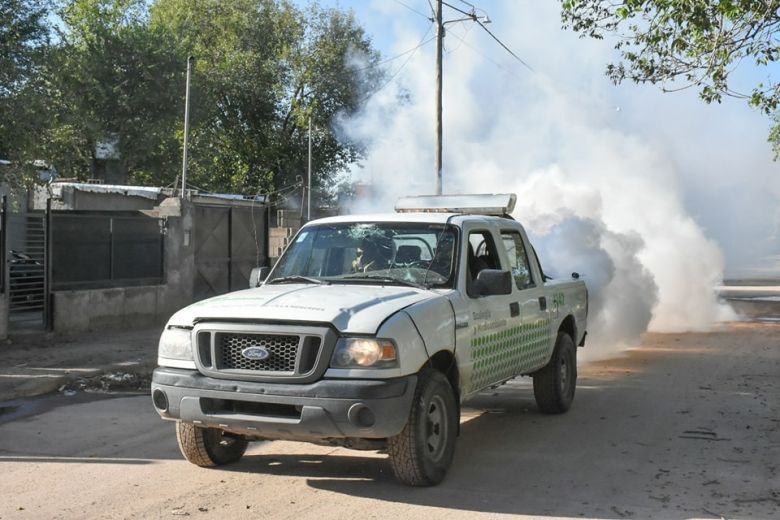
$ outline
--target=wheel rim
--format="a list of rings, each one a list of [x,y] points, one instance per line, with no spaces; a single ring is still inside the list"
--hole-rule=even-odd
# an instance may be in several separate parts
[[[570,393],[573,376],[571,372],[572,360],[567,356],[565,355],[560,357],[560,364],[559,368],[560,372],[559,377],[561,394],[566,397]]]
[[[447,428],[446,419],[446,406],[441,396],[436,395],[431,398],[428,404],[426,412],[425,445],[425,451],[427,455],[431,460],[435,461],[439,460],[444,452],[446,445]]]

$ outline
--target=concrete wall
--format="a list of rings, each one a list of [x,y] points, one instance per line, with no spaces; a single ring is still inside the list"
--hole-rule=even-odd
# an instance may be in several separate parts
[[[193,301],[193,281],[195,270],[192,236],[192,204],[171,198],[166,200],[156,209],[159,217],[164,218],[166,222],[164,248],[165,283],[160,285],[98,289],[53,291],[53,328],[55,333],[69,334],[93,330],[159,325],[164,324],[172,314]]]
[[[165,192],[159,192],[138,190],[134,192],[131,187],[124,189],[120,186],[111,186],[95,185],[94,188],[104,191],[88,191],[89,185],[82,189],[76,186],[61,184],[54,184],[52,188],[44,187],[39,187],[31,191],[28,196],[28,209],[41,211],[45,210],[50,198],[52,210],[67,211],[136,211],[151,210],[166,198]]]
[[[53,292],[53,327],[55,332],[65,334],[101,329],[129,328],[139,326],[150,326],[164,323],[169,315],[169,309],[165,308],[163,295],[166,291],[166,286],[142,286],[136,287],[65,291]]]
[[[156,205],[156,200],[143,197],[133,196],[129,196],[119,193],[114,194],[94,193],[79,191],[72,189],[63,189],[62,198],[63,209],[103,211],[107,209],[114,211],[126,211],[151,209]],[[53,204],[53,209],[60,209],[57,204]]]

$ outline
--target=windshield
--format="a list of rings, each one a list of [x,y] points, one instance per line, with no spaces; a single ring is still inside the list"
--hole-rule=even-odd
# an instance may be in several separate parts
[[[451,287],[454,276],[454,254],[457,234],[453,225],[446,228],[443,224],[393,223],[349,223],[314,226],[301,231],[277,264],[267,283],[297,282],[346,283],[393,283],[401,285],[415,285],[427,287]]]

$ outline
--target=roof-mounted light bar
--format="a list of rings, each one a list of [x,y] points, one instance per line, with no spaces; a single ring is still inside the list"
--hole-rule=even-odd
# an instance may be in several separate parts
[[[508,215],[514,210],[516,199],[516,194],[465,194],[463,195],[432,195],[403,197],[398,200],[395,206],[395,211],[401,213],[412,212],[429,212],[474,214],[503,216]]]

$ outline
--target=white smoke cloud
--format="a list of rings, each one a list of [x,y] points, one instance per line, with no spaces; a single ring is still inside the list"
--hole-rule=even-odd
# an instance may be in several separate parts
[[[736,318],[730,308],[717,302],[712,288],[724,279],[725,262],[721,247],[725,247],[733,274],[748,272],[765,257],[780,253],[777,241],[780,227],[780,181],[765,142],[766,127],[741,103],[708,108],[692,95],[663,95],[651,87],[611,86],[601,74],[612,53],[610,44],[580,39],[559,29],[559,4],[520,1],[489,5],[493,31],[536,69],[534,74],[522,68],[481,31],[450,25],[446,48],[458,49],[445,56],[444,107],[444,186],[446,192],[516,192],[519,198],[515,215],[531,234],[547,271],[566,278],[573,270],[582,274],[591,291],[589,353],[603,356],[635,343],[644,331],[704,330],[721,320]],[[363,114],[344,123],[345,132],[370,142],[370,155],[354,178],[373,182],[382,197],[365,210],[390,209],[398,195],[433,192],[433,50],[429,45],[412,56],[401,73],[371,100]],[[418,45],[420,36],[399,22],[394,52],[402,52]]]

